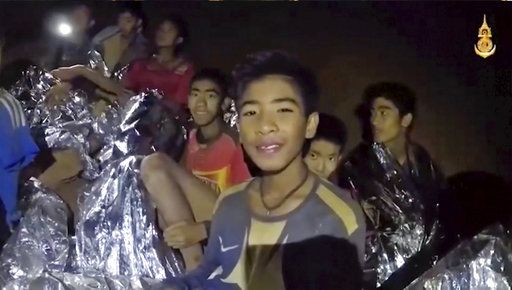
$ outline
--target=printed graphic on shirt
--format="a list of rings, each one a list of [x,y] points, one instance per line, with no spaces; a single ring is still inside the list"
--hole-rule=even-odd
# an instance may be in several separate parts
[[[216,193],[220,194],[223,190],[227,189],[228,184],[227,183],[227,179],[229,171],[229,167],[225,167],[218,170],[210,171],[199,171],[193,170],[192,173],[202,181],[213,189]]]
[[[187,169],[217,192],[217,194],[237,184],[245,181],[251,177],[244,161],[242,149],[233,140],[228,134],[224,133],[215,141],[212,144],[206,145],[198,143],[196,136],[196,130],[192,130],[187,146],[185,161]]]
[[[225,196],[221,203],[215,216],[215,230],[212,234],[212,238],[220,241],[217,250],[213,251],[218,256],[214,260],[219,262],[223,271],[214,278],[227,285],[239,287],[239,289],[248,290],[264,289],[281,290],[285,289],[282,271],[282,261],[283,245],[307,240],[318,236],[325,235],[346,239],[356,246],[361,262],[363,258],[365,231],[364,218],[360,207],[351,198],[348,192],[343,192],[324,180],[319,179],[312,193],[296,211],[287,215],[276,218],[266,218],[253,215],[245,198],[247,193],[243,190]]]

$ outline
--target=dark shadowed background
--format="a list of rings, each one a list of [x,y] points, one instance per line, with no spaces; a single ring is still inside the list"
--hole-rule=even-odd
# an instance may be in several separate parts
[[[198,66],[217,66],[228,71],[248,53],[266,49],[283,49],[297,55],[317,73],[322,89],[321,109],[336,114],[346,122],[349,133],[349,149],[359,142],[361,133],[354,111],[366,86],[375,82],[389,80],[405,83],[416,91],[419,101],[419,112],[414,133],[415,138],[428,149],[447,174],[471,170],[485,170],[512,179],[512,22],[512,2],[453,2],[449,3],[403,2],[382,3],[354,2],[335,3],[273,2],[157,2],[143,2],[144,9],[150,19],[169,12],[180,14],[188,21],[192,38],[190,52],[192,58]],[[53,11],[64,8],[65,2],[1,2],[0,7],[0,22],[7,35],[6,49],[4,63],[22,57],[36,58],[43,54],[47,40],[45,20]],[[496,54],[486,59],[476,56],[473,48],[485,12],[497,48]],[[91,2],[96,20],[94,32],[117,21],[113,2]],[[150,36],[152,25],[146,30]]]

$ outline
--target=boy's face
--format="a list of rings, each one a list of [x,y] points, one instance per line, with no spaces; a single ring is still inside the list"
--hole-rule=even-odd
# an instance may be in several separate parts
[[[221,90],[215,82],[207,79],[202,79],[193,82],[191,85],[191,89],[188,101],[188,106],[192,114],[195,123],[199,126],[205,126],[213,122],[219,115],[222,99]]]
[[[84,5],[80,5],[82,6],[75,7],[71,12],[71,16],[70,14],[72,24],[73,24],[75,30],[80,33],[85,33],[89,28],[91,20],[91,12],[90,8]]]
[[[138,24],[138,20],[139,21],[137,17],[128,12],[124,12],[118,15],[118,26],[120,30],[122,35],[128,35],[133,32],[136,28]]]
[[[409,114],[403,117],[400,116],[398,108],[393,103],[393,102],[382,97],[378,97],[373,101],[371,109],[371,122],[374,142],[386,144],[406,134],[407,128],[410,124],[413,116]]]
[[[322,139],[316,139],[311,142],[311,145],[308,153],[304,159],[310,170],[319,176],[323,178],[329,178],[334,172],[338,166],[342,156],[340,153],[341,151],[341,146],[332,142]]]
[[[161,48],[162,47],[171,47],[177,45],[178,39],[179,39],[178,34],[179,32],[177,28],[172,22],[168,21],[163,21],[160,25],[156,31],[155,42],[157,46],[157,47]]]
[[[301,158],[302,147],[305,139],[314,137],[318,120],[318,113],[313,113],[309,117],[305,117],[303,102],[291,79],[285,76],[277,75],[268,75],[249,83],[239,102],[240,114],[240,135],[241,141],[247,153],[255,164],[262,170],[268,172],[277,172],[284,169],[297,158]]]

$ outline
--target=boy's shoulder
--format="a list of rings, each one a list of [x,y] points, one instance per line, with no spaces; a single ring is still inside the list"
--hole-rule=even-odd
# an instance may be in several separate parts
[[[317,193],[321,191],[327,192],[328,191],[342,199],[351,202],[351,203],[356,201],[352,198],[352,197],[349,191],[345,189],[340,187],[332,182],[324,178],[319,177],[320,180],[318,190],[317,188]]]
[[[238,139],[236,133],[231,132],[228,128],[224,129],[222,134],[221,137],[216,141],[220,143],[224,146],[235,147],[239,146]]]
[[[105,28],[100,31],[93,37],[92,41],[93,45],[100,45],[105,42],[113,39],[114,36],[119,35],[120,30],[119,29],[116,25],[112,25]]]
[[[227,126],[224,126],[223,131],[223,135],[230,139],[235,145],[240,145],[239,138],[239,134],[236,130],[231,127]]]
[[[183,75],[187,74],[192,76],[195,70],[194,64],[189,60],[187,59],[182,59],[181,61],[176,67],[173,71],[174,74],[179,75]]]
[[[326,180],[321,178],[319,185],[316,191],[317,196],[324,204],[328,208],[344,223],[349,234],[361,226],[364,222],[364,215],[359,203],[352,197],[349,191],[345,190]]]
[[[235,200],[237,200],[243,196],[252,179],[251,179],[247,181],[231,187],[223,191],[219,196],[216,203],[215,210],[213,211],[217,211],[217,209],[219,209],[221,205],[223,205],[227,203],[231,203]]]

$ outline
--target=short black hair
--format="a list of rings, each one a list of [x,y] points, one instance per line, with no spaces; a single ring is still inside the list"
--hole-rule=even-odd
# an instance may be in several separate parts
[[[147,18],[142,8],[142,6],[140,2],[125,1],[121,1],[117,9],[119,15],[124,13],[128,13],[137,18],[137,19],[141,19],[143,28],[145,27],[147,20]]]
[[[244,92],[249,84],[253,81],[268,75],[282,75],[290,77],[298,88],[304,105],[306,116],[317,111],[319,95],[319,87],[314,73],[308,68],[300,64],[297,59],[284,52],[278,51],[265,51],[247,56],[244,62],[238,65],[233,72],[234,86],[232,92],[233,96],[238,99]]]
[[[333,115],[328,114],[324,113],[319,113],[319,122],[315,136],[310,141],[319,140],[325,140],[333,143],[340,146],[340,153],[344,150],[347,140],[347,132],[345,124],[342,120]]]
[[[124,1],[119,3],[117,8],[118,14],[127,13],[125,12],[129,13],[137,18],[142,19],[144,19],[145,15],[142,9],[140,2],[128,2]]]
[[[416,100],[415,93],[408,87],[400,83],[392,82],[381,82],[370,86],[365,90],[364,95],[364,100],[367,106],[370,108],[374,100],[380,97],[390,101],[398,108],[400,116],[402,117],[410,113],[414,116],[416,113]]]
[[[202,80],[209,80],[217,84],[221,90],[221,96],[222,98],[226,97],[228,93],[228,89],[230,85],[230,80],[229,76],[219,69],[215,68],[204,68],[196,73],[193,77],[190,82],[191,86],[195,81]]]
[[[177,37],[182,37],[183,41],[175,47],[175,53],[177,54],[181,54],[185,49],[188,45],[189,41],[190,41],[189,36],[188,24],[187,23],[181,16],[174,14],[169,14],[162,18],[158,23],[158,27],[161,25],[165,22],[171,22],[176,28],[178,32]]]

